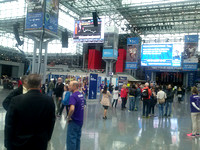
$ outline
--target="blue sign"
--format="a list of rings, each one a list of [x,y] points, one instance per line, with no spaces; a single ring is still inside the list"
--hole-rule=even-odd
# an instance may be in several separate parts
[[[43,1],[31,1],[33,2],[28,1],[27,12],[26,21],[25,30],[41,30],[43,26],[43,15],[44,17],[43,8]]]
[[[45,21],[45,29],[54,33],[57,34],[58,24],[58,19],[59,5],[59,1],[57,0],[46,0],[46,6]]]
[[[89,90],[89,94],[88,99],[96,99],[97,95],[97,86],[98,74],[90,74]]]
[[[128,69],[137,69],[137,62],[126,62],[125,64],[125,68]]]
[[[139,44],[139,37],[135,37],[131,38],[128,38],[127,41],[127,45]]]
[[[173,50],[173,44],[143,44],[141,50],[141,66],[169,66],[180,67],[181,65],[181,57],[178,50],[176,49]]]
[[[185,35],[185,43],[198,43],[199,37],[199,35]]]
[[[103,49],[103,58],[117,58],[118,56],[118,50],[112,49]]]
[[[97,88],[98,94],[100,91],[101,79],[101,77],[98,77]]]
[[[188,86],[191,87],[195,85],[196,76],[196,72],[188,72]]]
[[[197,71],[197,63],[183,63],[183,70],[186,70]]]

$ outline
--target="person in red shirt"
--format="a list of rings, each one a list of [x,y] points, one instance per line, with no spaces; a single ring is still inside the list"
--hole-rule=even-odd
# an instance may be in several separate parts
[[[18,81],[18,89],[22,84],[21,77]]]
[[[149,83],[145,83],[145,87],[142,89],[142,93],[143,107],[143,117],[147,116],[145,117],[148,118],[149,118],[149,110],[150,102],[150,98],[152,94],[151,90],[149,88]]]
[[[122,102],[121,109],[122,110],[123,110],[127,107],[125,107],[127,98],[127,93],[126,86],[125,83],[122,87],[120,95],[121,95]]]

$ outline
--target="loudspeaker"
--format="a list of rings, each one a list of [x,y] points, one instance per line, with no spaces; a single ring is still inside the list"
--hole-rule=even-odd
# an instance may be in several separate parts
[[[64,32],[62,32],[62,47],[64,48],[68,48],[68,31],[67,30]]]
[[[20,26],[20,25],[21,24],[17,23],[13,25],[13,30],[15,37],[15,38],[17,41],[18,45],[21,45],[19,46],[23,45],[24,41],[21,41],[20,37],[19,39],[19,34],[18,30]]]
[[[97,12],[92,12],[93,18],[93,23],[96,28],[98,25],[98,17]]]

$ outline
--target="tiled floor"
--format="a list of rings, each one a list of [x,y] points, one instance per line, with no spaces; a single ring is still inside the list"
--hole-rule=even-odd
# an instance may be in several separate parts
[[[175,99],[173,106],[173,114],[171,118],[166,118],[160,119],[157,117],[146,119],[141,118],[141,109],[137,112],[120,111],[120,103],[117,109],[110,108],[108,112],[108,120],[102,120],[103,109],[97,100],[90,102],[85,110],[85,115],[84,124],[82,132],[81,145],[81,150],[200,150],[200,138],[189,138],[185,135],[191,131],[191,124],[190,111],[187,98],[182,104],[178,104]],[[57,119],[54,131],[49,150],[66,150],[66,129],[67,125],[63,115],[61,120]],[[4,125],[5,111],[0,104],[0,150],[3,150]],[[9,91],[3,90],[0,86],[0,103],[5,97]],[[156,106],[156,115],[158,110]],[[187,94],[186,97],[190,97]]]

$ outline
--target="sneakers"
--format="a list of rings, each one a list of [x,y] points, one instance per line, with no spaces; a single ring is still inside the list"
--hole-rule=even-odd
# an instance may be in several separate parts
[[[197,132],[196,136],[200,136],[199,132],[198,134]]]
[[[139,109],[135,108],[135,112],[136,111]]]
[[[168,115],[168,117],[171,117],[171,115]]]
[[[129,109],[128,112],[131,112]]]
[[[167,117],[167,114],[165,114],[164,117]]]
[[[191,133],[186,135],[189,137],[195,137],[195,135]]]

